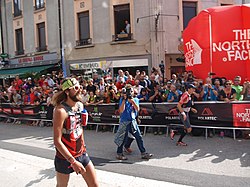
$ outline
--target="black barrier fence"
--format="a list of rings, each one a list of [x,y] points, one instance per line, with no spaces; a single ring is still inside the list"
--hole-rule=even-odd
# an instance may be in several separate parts
[[[199,112],[196,114],[190,112],[190,120],[192,125],[203,127],[212,127],[245,128],[250,128],[250,102],[240,102],[233,102],[229,103],[221,102],[195,102],[195,107]],[[180,124],[180,120],[179,115],[177,109],[177,103],[141,103],[140,106],[139,118],[141,121],[142,126],[145,125],[155,126],[160,125],[176,124]],[[38,120],[52,120],[53,109],[53,105],[47,106],[46,104],[38,105],[21,105],[19,106],[8,103],[0,103],[0,115],[3,117],[10,117],[19,119]],[[118,103],[112,103],[110,104],[104,104],[93,106],[95,105],[85,106],[89,114],[89,123],[102,124],[118,124],[119,120]]]

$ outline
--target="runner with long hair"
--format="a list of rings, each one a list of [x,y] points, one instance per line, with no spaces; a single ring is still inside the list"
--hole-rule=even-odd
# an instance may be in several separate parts
[[[79,101],[81,101],[81,87],[78,81],[74,78],[66,78],[62,83],[61,90],[52,97],[52,103],[55,107],[53,114],[53,124],[54,142],[56,149],[56,154],[54,162],[55,164],[57,183],[57,187],[67,186],[68,184],[70,173],[75,172],[82,175],[88,186],[95,187],[99,186],[97,179],[95,170],[94,166],[89,157],[86,151],[86,146],[85,146],[83,130],[81,120],[81,112],[83,109],[83,104]]]

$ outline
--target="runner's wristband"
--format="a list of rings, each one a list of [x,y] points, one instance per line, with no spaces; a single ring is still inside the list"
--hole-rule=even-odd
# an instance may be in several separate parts
[[[74,158],[73,162],[69,162],[71,163],[71,166],[76,163],[76,160]]]
[[[69,164],[74,164],[76,161],[74,157],[72,156],[68,158],[67,161],[71,163]]]

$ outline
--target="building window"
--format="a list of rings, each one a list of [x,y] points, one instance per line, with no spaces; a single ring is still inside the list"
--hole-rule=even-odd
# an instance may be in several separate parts
[[[185,66],[171,66],[171,76],[173,74],[177,74],[177,73],[181,75],[185,70]]]
[[[183,23],[184,29],[186,28],[190,20],[197,15],[197,3],[195,2],[183,2]]]
[[[229,6],[233,4],[227,4],[221,3],[221,6]]]
[[[35,10],[41,9],[45,7],[45,3],[44,0],[35,0],[35,8],[34,6]]]
[[[114,6],[114,15],[115,35],[113,35],[113,41],[130,40],[132,39],[131,27],[130,22],[130,8],[129,4],[124,4],[126,5],[118,5]]]
[[[17,29],[16,31],[15,29],[16,41],[16,55],[20,55],[24,54],[23,43],[23,36],[22,29]]]
[[[47,51],[46,40],[45,24],[46,23],[41,23],[37,24],[38,42],[37,52],[43,51]]]
[[[76,46],[79,46],[88,45],[92,43],[92,39],[90,37],[90,32],[89,15],[89,11],[85,11],[87,12],[82,12],[77,14],[78,18],[79,35],[79,40],[76,41]]]
[[[13,0],[14,8],[14,12],[13,16],[15,17],[20,16],[22,15],[21,6],[21,0]]]

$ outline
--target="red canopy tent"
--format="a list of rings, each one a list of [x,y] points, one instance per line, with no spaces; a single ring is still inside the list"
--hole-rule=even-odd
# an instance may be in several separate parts
[[[216,76],[225,77],[232,80],[235,76],[240,75],[243,81],[250,80],[250,4],[246,4],[242,5],[225,6],[210,8],[202,11],[190,21],[183,33],[184,47],[186,66],[187,71],[191,70],[198,78],[205,79],[210,71],[211,72],[216,73]]]

